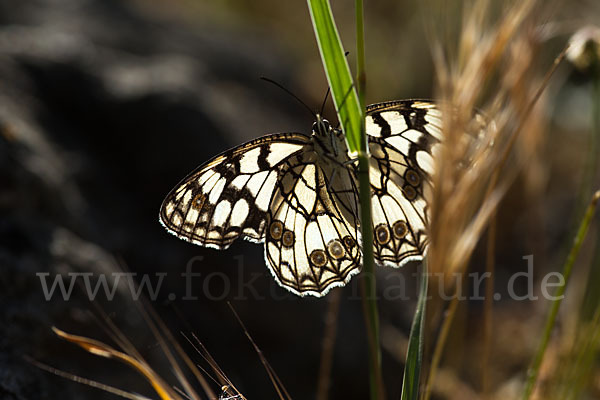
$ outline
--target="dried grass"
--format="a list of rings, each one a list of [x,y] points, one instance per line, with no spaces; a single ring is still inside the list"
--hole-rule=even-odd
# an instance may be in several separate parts
[[[443,45],[438,41],[432,44],[439,88],[438,98],[443,112],[444,143],[435,158],[437,172],[434,178],[434,197],[431,205],[430,246],[428,252],[428,261],[431,274],[441,273],[448,277],[457,272],[463,272],[473,251],[497,206],[513,181],[533,157],[542,139],[540,107],[533,107],[541,84],[535,79],[536,65],[534,59],[540,44],[535,33],[538,20],[536,14],[536,1],[528,0],[513,3],[494,26],[488,22],[489,5],[484,0],[476,1],[474,7],[466,12],[458,43],[457,60],[449,60]]]

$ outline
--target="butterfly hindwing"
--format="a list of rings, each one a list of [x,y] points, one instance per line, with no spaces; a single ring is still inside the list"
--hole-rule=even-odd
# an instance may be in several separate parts
[[[283,161],[294,154],[301,153],[311,146],[309,138],[301,134],[287,133],[266,136],[252,141],[225,152],[203,165],[182,180],[165,198],[160,211],[160,221],[171,233],[183,239],[200,245],[221,249],[227,248],[238,237],[260,242],[264,239],[267,213],[278,178],[279,167]]]
[[[427,246],[427,234],[428,214],[427,203],[431,196],[431,175],[433,171],[433,160],[432,155],[441,138],[441,116],[434,103],[410,100],[389,102],[371,105],[367,109],[366,128],[371,156],[370,165],[375,255],[377,263],[398,267],[411,260],[421,259]]]
[[[267,237],[265,248],[265,257],[277,281],[288,289],[299,295],[310,294],[320,296],[326,293],[330,288],[343,285],[355,274],[359,272],[361,255],[359,248],[356,191],[354,177],[349,170],[340,169],[329,186],[328,181],[333,172],[328,165],[318,162],[318,156],[315,152],[292,157],[286,161],[269,210]]]

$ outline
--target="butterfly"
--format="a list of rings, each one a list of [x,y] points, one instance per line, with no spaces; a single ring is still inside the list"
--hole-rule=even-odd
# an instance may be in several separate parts
[[[361,268],[362,260],[357,165],[349,151],[343,133],[330,125],[328,121],[317,116],[310,136],[298,133],[281,133],[264,136],[224,152],[203,164],[181,181],[166,197],[160,209],[160,221],[169,232],[180,238],[201,246],[225,249],[240,237],[253,242],[264,243],[265,261],[275,280],[283,287],[298,295],[324,296],[332,287],[345,285]],[[370,155],[370,172],[375,259],[378,264],[399,267],[412,260],[421,260],[427,248],[428,204],[432,195],[431,180],[436,149],[441,144],[441,112],[432,102],[417,100],[405,100],[379,103],[368,106],[366,112],[366,130]]]

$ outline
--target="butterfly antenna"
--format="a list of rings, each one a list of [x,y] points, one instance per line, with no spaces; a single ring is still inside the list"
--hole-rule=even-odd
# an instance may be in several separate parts
[[[328,98],[330,94],[330,88],[328,87],[324,100],[320,109],[319,115],[323,115],[324,108]],[[346,58],[348,56],[350,52],[348,51],[346,51],[345,54]]]
[[[319,115],[323,115],[324,108],[330,93],[330,88],[328,88],[325,96],[324,100],[320,109]]]
[[[270,83],[276,86],[281,89],[287,93],[295,99],[306,108],[315,119],[316,120],[318,119],[317,116],[313,110],[297,96],[292,92],[288,89],[279,83],[269,78],[264,77],[260,77],[260,79]]]

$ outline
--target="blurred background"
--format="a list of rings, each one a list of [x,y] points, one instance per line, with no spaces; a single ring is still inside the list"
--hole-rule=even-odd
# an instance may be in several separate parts
[[[240,241],[223,253],[191,245],[168,234],[158,223],[158,211],[163,198],[176,183],[199,164],[233,146],[268,133],[289,131],[309,133],[313,117],[285,92],[259,79],[264,76],[279,82],[317,111],[328,89],[305,2],[173,0],[0,0],[0,397],[8,399],[71,398],[113,398],[102,391],[49,374],[23,360],[24,355],[65,371],[134,392],[152,395],[151,387],[138,375],[117,362],[101,360],[52,335],[51,325],[73,333],[110,341],[94,315],[97,306],[109,315],[163,377],[171,371],[132,300],[120,291],[113,301],[89,301],[82,286],[76,283],[69,302],[56,295],[45,300],[40,273],[49,273],[48,285],[56,275],[77,272],[107,273],[123,270],[150,276],[154,285],[166,274],[152,306],[175,337],[193,332],[200,338],[228,376],[247,398],[277,398],[260,361],[228,307],[229,300],[294,399],[315,398],[328,310],[335,310],[336,327],[329,399],[368,398],[366,339],[356,278],[337,295],[320,299],[295,297],[275,284],[264,263],[262,246]],[[592,113],[590,76],[562,64],[545,95],[548,132],[540,145],[534,189],[529,178],[515,181],[499,213],[496,289],[504,295],[510,274],[527,270],[526,255],[534,254],[536,294],[543,274],[560,268],[584,200],[582,185],[599,187],[598,175],[586,178]],[[429,28],[443,19],[451,39],[463,9],[450,3],[372,0],[365,4],[368,86],[367,103],[406,98],[433,98],[435,85]],[[494,331],[487,384],[489,392],[509,394],[521,382],[539,336],[547,301],[494,301]],[[389,398],[399,398],[406,345],[416,299],[416,264],[398,270],[378,269],[385,383]],[[478,398],[482,392],[481,337],[483,301],[461,302],[434,398]],[[575,30],[600,18],[600,9],[594,1],[578,1],[565,6],[554,2],[547,16],[551,26],[537,60],[543,75]],[[597,230],[592,230],[562,311],[581,306],[587,282],[599,282],[592,267]],[[333,9],[352,67],[354,63],[354,3],[333,0]],[[183,274],[189,264],[201,276],[193,280],[193,300],[183,300],[187,289]],[[600,375],[595,375],[589,398],[600,398]],[[483,251],[476,251],[472,271],[482,270]],[[562,335],[573,327],[566,313],[558,330]],[[192,346],[180,340],[191,359],[201,361]],[[333,109],[328,103],[325,116],[335,121]],[[403,293],[391,290],[404,281]],[[527,282],[521,281],[516,291],[527,289]]]

